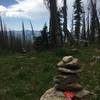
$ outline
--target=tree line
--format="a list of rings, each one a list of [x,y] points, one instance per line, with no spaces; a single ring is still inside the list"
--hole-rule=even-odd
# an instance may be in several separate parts
[[[100,41],[100,23],[97,9],[97,4],[96,0],[89,0],[89,5],[88,3],[87,10],[84,6],[84,2],[83,4],[82,0],[75,0],[73,4],[72,23],[71,27],[71,31],[69,31],[68,26],[68,14],[67,10],[68,8],[67,4],[67,0],[62,0],[63,5],[60,7],[59,8],[57,4],[58,0],[44,0],[44,3],[49,11],[50,15],[49,26],[49,30],[46,24],[44,26],[39,37],[35,37],[35,35],[32,23],[30,21],[31,33],[32,39],[27,39],[27,35],[25,32],[24,22],[22,22],[22,34],[17,34],[13,31],[11,30],[7,30],[6,24],[4,24],[1,17],[0,18],[0,48],[4,49],[8,49],[24,52],[30,51],[34,49],[48,49],[53,48],[66,47],[66,45],[68,45],[78,47],[83,43],[86,47],[87,46],[91,43],[97,42],[98,44]]]
[[[8,29],[10,30],[8,30],[6,25],[3,21],[1,17],[0,18],[0,49],[6,49],[14,51],[22,52],[25,53],[25,52],[33,50],[33,42],[35,38],[34,33],[33,27],[31,21],[30,24],[32,30],[31,31],[30,37],[27,39],[27,34],[26,34],[24,22],[22,22],[22,31],[21,32],[19,31],[21,33],[16,33],[16,31],[12,30]]]
[[[57,4],[58,0],[44,0],[45,4],[48,8],[50,12],[50,21],[49,28],[50,26],[49,32],[51,33],[52,41],[52,46],[55,47],[62,47],[66,45],[66,43],[69,43],[70,45],[74,45],[78,47],[80,44],[82,40],[85,44],[87,47],[87,43],[95,42],[99,43],[100,41],[100,23],[98,14],[97,14],[98,12],[96,8],[97,8],[97,1],[95,0],[88,0],[89,2],[88,6],[87,7],[87,11],[85,6],[84,8],[84,2],[83,4],[82,0],[75,0],[73,6],[72,23],[72,27],[71,31],[68,30],[67,23],[67,19],[68,15],[67,10],[67,0],[62,0],[63,4],[63,6],[58,9]]]

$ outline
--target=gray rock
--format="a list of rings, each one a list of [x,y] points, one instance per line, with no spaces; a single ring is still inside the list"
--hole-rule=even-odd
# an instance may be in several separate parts
[[[54,82],[57,83],[63,84],[61,83],[65,84],[69,84],[77,81],[78,80],[78,76],[76,75],[69,75],[67,76],[59,75],[55,77],[54,78]]]
[[[62,67],[72,70],[76,70],[80,69],[80,66],[72,65],[66,65],[62,66]]]
[[[57,91],[56,92],[55,88],[50,88],[52,89],[47,90],[44,94],[40,99],[41,100],[70,100],[68,99],[64,96],[63,92]]]
[[[57,74],[54,78],[54,84],[55,82],[54,88],[52,88],[46,91],[44,95],[42,96],[40,100],[71,100],[69,99],[64,96],[64,92],[66,91],[70,91],[75,92],[76,96],[75,96],[74,100],[92,100],[88,98],[90,93],[89,91],[83,89],[83,88],[79,83],[78,85],[77,81],[79,78],[78,73],[82,72],[81,71],[80,68],[80,64],[79,59],[75,58],[74,58],[71,56],[66,56],[57,64],[58,70],[58,76]]]
[[[73,60],[66,64],[66,65],[70,65],[79,66],[80,62],[79,63],[79,59],[75,58]]]
[[[56,65],[59,66],[64,66],[66,64],[62,61],[61,61]]]
[[[82,90],[76,93],[76,97],[78,98],[82,98],[88,96],[92,95],[91,94],[90,92],[84,89],[82,89]]]
[[[40,100],[70,100],[70,99],[65,97],[63,92],[61,92],[54,89],[56,88],[52,88],[48,90],[41,96]],[[84,89],[82,90],[81,91],[76,93],[75,100],[91,100],[92,98],[91,97],[93,96],[90,96],[90,92]]]
[[[66,56],[61,60],[65,63],[67,63],[73,60],[73,57],[71,56]]]
[[[76,92],[76,91],[80,91],[84,88],[79,84],[74,83],[72,84],[67,84],[63,83],[59,84],[60,83],[56,84],[55,83],[55,88],[60,91],[67,91],[65,90]]]
[[[69,73],[73,74],[80,73],[81,72],[80,68],[79,70],[72,70],[65,68],[60,67],[59,69],[58,67],[58,71],[65,73]]]

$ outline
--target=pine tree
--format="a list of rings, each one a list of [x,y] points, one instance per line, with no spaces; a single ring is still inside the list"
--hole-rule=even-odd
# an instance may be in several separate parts
[[[59,11],[60,15],[60,19],[62,23],[61,22],[60,26],[62,29],[61,33],[64,33],[63,37],[62,35],[63,39],[62,38],[63,42],[61,43],[65,44],[62,46],[66,46],[66,43],[69,43],[71,46],[73,44],[73,40],[74,40],[72,35],[69,31],[67,25],[67,21],[68,23],[67,18],[67,0],[63,0],[63,7],[61,7],[61,9]]]
[[[48,34],[47,29],[47,25],[45,24],[42,31],[41,31],[42,43],[45,48],[48,48],[49,44],[48,43]]]
[[[63,47],[64,43],[64,38],[62,32],[63,28],[62,30],[62,19],[61,14],[62,14],[60,10],[59,9],[57,16],[58,14],[58,19],[59,29],[61,42],[61,46]]]
[[[82,19],[81,18],[82,12],[83,14],[82,8],[82,4],[81,0],[75,0],[74,5],[74,14],[75,28],[75,36],[77,40],[76,43],[77,41],[77,47],[79,45],[80,33],[81,21]]]
[[[100,24],[99,19],[97,14],[96,5],[96,1],[92,2],[94,1],[91,0],[91,7],[92,11],[91,20],[91,29],[90,27],[91,31],[91,36],[90,37],[91,41],[94,41],[95,37],[95,36],[96,30],[98,34],[98,42],[100,42]],[[94,31],[95,33],[93,33]]]
[[[90,41],[94,41],[95,39],[95,28],[96,22],[95,17],[96,19],[95,14],[95,8],[92,0],[91,1],[91,18],[90,31]]]
[[[51,35],[51,41],[52,47],[60,47],[61,45],[61,41],[60,32],[59,29],[60,31],[59,27],[60,29],[59,24],[58,20],[59,21],[58,19],[57,10],[58,10],[57,7],[57,0],[44,0],[49,9],[50,13],[50,27],[49,31]]]
[[[83,10],[82,19],[82,31],[81,38],[84,40],[86,40],[86,28],[85,17],[85,13],[84,8],[83,6]]]
[[[68,35],[67,22],[67,1],[65,0],[63,0],[63,13],[64,21],[63,25],[64,35],[65,33],[64,42],[67,38],[68,40]]]

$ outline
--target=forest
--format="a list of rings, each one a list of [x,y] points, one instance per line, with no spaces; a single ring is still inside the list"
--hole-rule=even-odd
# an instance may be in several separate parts
[[[68,10],[66,0],[65,0],[61,3],[63,3],[62,7],[57,7],[57,1],[54,1],[44,0],[44,3],[50,13],[50,23],[48,27],[46,23],[45,23],[43,27],[42,31],[40,31],[41,36],[35,37],[35,35],[34,28],[31,21],[30,22],[31,34],[30,32],[31,37],[27,39],[28,35],[25,29],[24,23],[22,20],[22,30],[21,34],[14,32],[14,30],[7,29],[7,25],[5,23],[2,19],[2,15],[0,18],[0,45],[1,49],[8,49],[20,52],[27,52],[36,49],[49,49],[53,47],[54,48],[62,48],[67,46],[67,45],[75,47],[79,47],[82,45],[86,46],[90,45],[94,43],[99,44],[100,40],[100,29],[99,14],[99,10],[97,10],[96,4],[96,0],[93,1],[91,0],[90,1],[86,9],[84,6],[84,2],[83,4],[81,0],[76,0],[73,5],[72,22],[71,22],[72,24],[70,30],[68,28],[68,23],[67,15],[68,17],[67,8]]]
[[[49,25],[48,22],[44,23],[43,28],[40,30],[38,36],[34,28],[33,22],[30,19],[29,24],[30,29],[28,34],[26,29],[25,28],[25,23],[22,19],[21,24],[21,31],[15,32],[17,31],[8,28],[7,26],[6,20],[4,20],[2,15],[2,11],[0,9],[0,96],[1,100],[40,100],[40,98],[46,90],[53,86],[53,78],[57,72],[56,73],[57,68],[56,65],[62,57],[67,56],[72,56],[77,57],[80,61],[82,69],[83,70],[80,75],[80,80],[77,80],[87,89],[92,92],[93,96],[93,100],[100,100],[100,45],[100,7],[99,10],[97,5],[100,1],[98,0],[87,0],[87,7],[82,0],[74,0],[72,8],[73,8],[70,21],[71,25],[68,24],[68,18],[69,14],[68,9],[68,0],[61,0],[61,6],[58,5],[59,0],[43,0],[44,5],[47,10],[48,10],[49,14]],[[33,1],[35,4],[34,0]]]

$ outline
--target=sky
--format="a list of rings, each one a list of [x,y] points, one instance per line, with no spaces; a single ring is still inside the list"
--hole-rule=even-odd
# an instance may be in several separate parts
[[[8,28],[16,30],[20,30],[21,28],[21,24],[23,20],[25,23],[25,27],[26,29],[30,29],[30,22],[31,20],[35,30],[39,30],[42,29],[43,25],[46,23],[48,23],[49,17],[49,12],[44,5],[43,0],[0,0],[0,13],[2,17],[2,18],[7,25]]]
[[[0,0],[0,16],[1,14],[3,21],[8,25],[6,26],[10,29],[17,30],[21,30],[21,24],[23,20],[25,23],[25,27],[26,29],[30,29],[30,22],[31,20],[34,28],[34,30],[40,30],[42,29],[44,24],[47,23],[48,25],[49,21],[49,12],[46,8],[44,4],[43,0]],[[72,11],[72,7],[74,0],[69,0],[67,1],[68,5],[68,26],[70,29],[71,25],[71,21]],[[83,0],[83,1],[86,7],[87,4],[87,1],[89,0]],[[57,0],[59,1],[58,4],[60,7],[61,5],[62,0]]]

